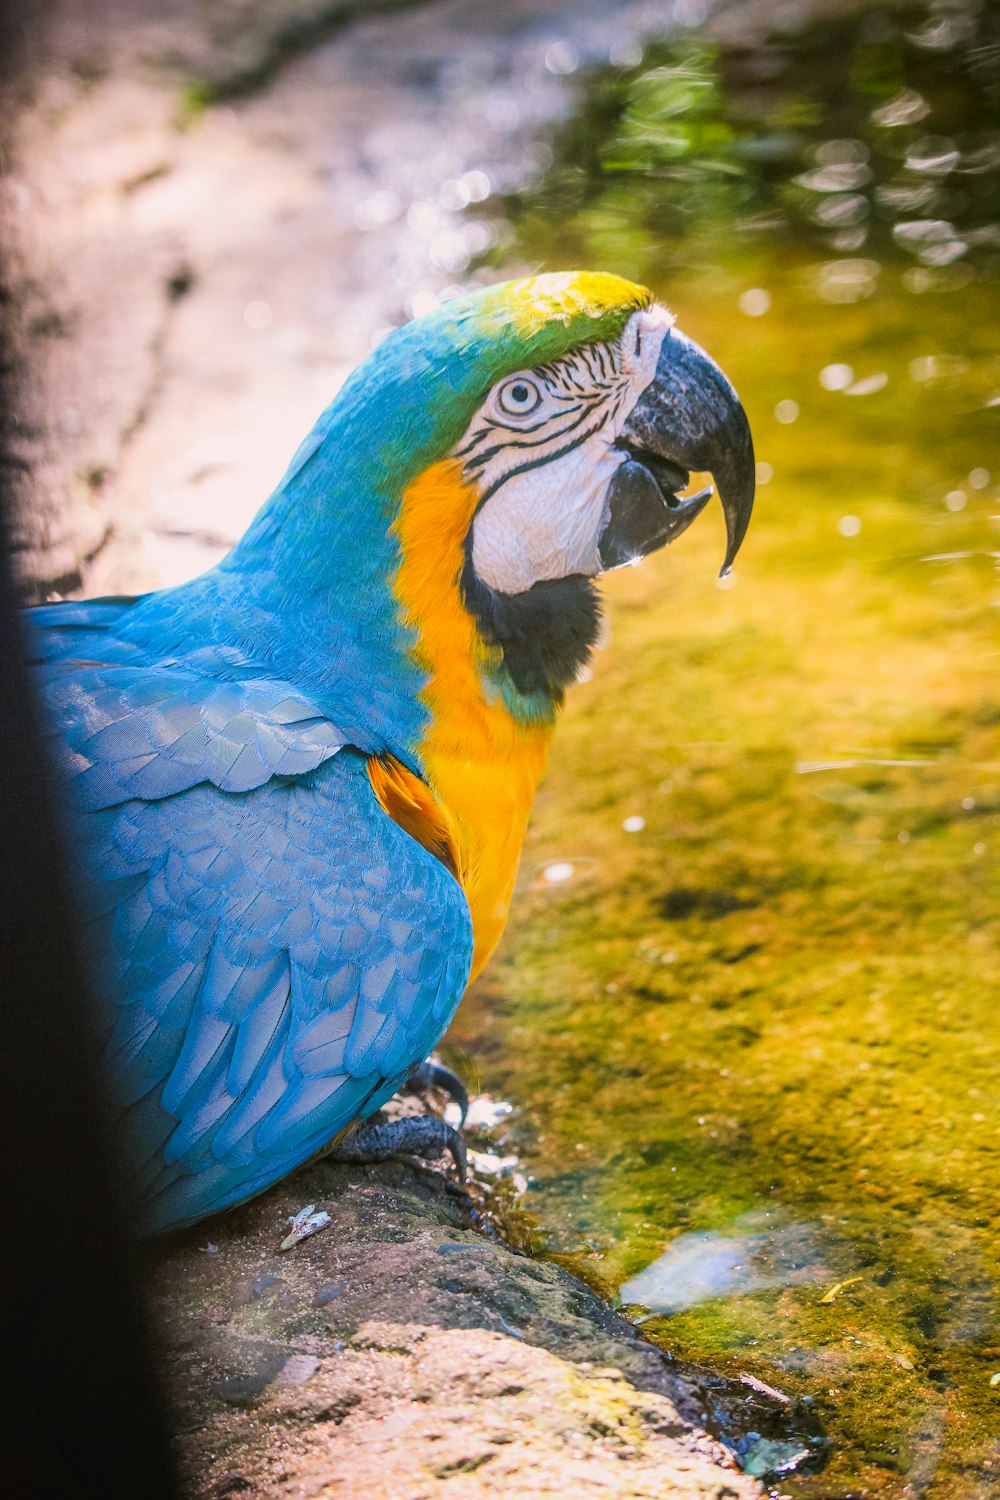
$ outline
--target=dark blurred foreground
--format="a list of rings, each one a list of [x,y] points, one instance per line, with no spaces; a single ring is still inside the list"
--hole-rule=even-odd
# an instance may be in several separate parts
[[[175,1494],[172,1460],[125,1232],[126,1214],[111,1184],[111,1147],[104,1123],[73,922],[69,875],[28,672],[9,557],[11,503],[10,464],[0,462],[0,715],[3,773],[0,783],[0,994],[3,1004],[3,1044],[0,1048],[0,1118],[2,1122],[3,1324],[2,1345],[9,1381],[4,1405],[3,1486],[6,1493],[41,1500],[78,1496],[141,1496],[159,1500]],[[0,16],[0,73],[24,61],[21,16],[9,7]],[[13,364],[7,324],[0,318],[0,433],[10,434]]]

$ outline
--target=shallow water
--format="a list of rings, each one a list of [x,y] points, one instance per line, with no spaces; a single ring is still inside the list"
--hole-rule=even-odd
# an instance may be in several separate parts
[[[450,1042],[485,1085],[520,1102],[514,1126],[548,1245],[615,1290],[664,1349],[808,1400],[831,1441],[824,1471],[780,1476],[781,1489],[803,1495],[988,1495],[1000,1480],[1000,1115],[997,1111],[1000,849],[1000,9],[950,4],[795,25],[763,47],[713,47],[697,31],[579,80],[579,112],[552,142],[553,164],[539,185],[504,202],[497,263],[611,268],[647,281],[730,372],[751,416],[761,468],[757,514],[729,587],[716,583],[725,528],[710,512],[668,553],[608,580],[609,646],[571,696],[525,853],[519,896],[501,957],[460,1013]]]

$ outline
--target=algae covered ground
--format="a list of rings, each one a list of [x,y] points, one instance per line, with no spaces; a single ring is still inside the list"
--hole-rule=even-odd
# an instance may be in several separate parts
[[[730,586],[717,582],[725,528],[712,510],[669,552],[607,580],[608,644],[571,693],[535,816],[502,956],[461,1010],[449,1040],[488,1087],[519,1102],[518,1130],[550,1252],[569,1254],[622,1296],[665,1349],[809,1399],[831,1439],[826,1469],[781,1481],[802,1494],[986,1496],[1000,1481],[1000,1037],[1000,398],[998,186],[1000,142],[996,85],[974,66],[998,19],[992,7],[873,12],[746,49],[676,44],[581,82],[581,115],[557,140],[547,182],[507,208],[511,244],[527,265],[599,265],[643,276],[730,373],[752,418],[761,468],[757,512]],[[929,48],[926,29],[952,18],[964,25]]]

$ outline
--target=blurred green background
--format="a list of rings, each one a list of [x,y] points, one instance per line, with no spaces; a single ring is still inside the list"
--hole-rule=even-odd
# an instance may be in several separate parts
[[[547,1245],[622,1294],[665,1348],[732,1373],[747,1372],[813,1404],[833,1442],[825,1472],[775,1481],[804,1495],[987,1495],[1000,1477],[1000,1335],[997,1311],[1000,1199],[998,859],[1000,852],[1000,11],[993,5],[868,7],[816,21],[787,12],[764,46],[711,44],[695,30],[583,77],[575,116],[551,136],[551,162],[540,181],[500,203],[494,265],[609,268],[646,281],[725,366],[748,407],[760,461],[757,512],[733,578],[719,584],[723,523],[709,512],[674,550],[607,580],[610,647],[572,694],[534,820],[503,954],[460,1013],[450,1039],[520,1111],[514,1119]]]

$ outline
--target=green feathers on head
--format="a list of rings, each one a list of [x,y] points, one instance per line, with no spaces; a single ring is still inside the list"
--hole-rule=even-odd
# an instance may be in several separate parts
[[[351,378],[328,415],[335,418],[339,409],[352,408],[352,423],[360,417],[378,450],[380,467],[406,482],[451,451],[492,385],[510,373],[557,360],[579,345],[616,338],[634,312],[651,305],[652,293],[615,275],[600,273],[558,273],[502,283],[458,297],[389,335]]]
[[[503,283],[443,305],[434,317],[440,320],[444,332],[455,333],[458,342],[471,327],[475,341],[467,351],[474,360],[484,362],[485,388],[512,371],[557,360],[580,344],[616,338],[631,315],[650,304],[653,296],[647,289],[608,273],[554,273]]]

